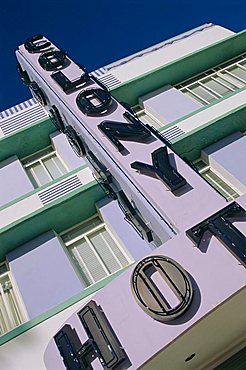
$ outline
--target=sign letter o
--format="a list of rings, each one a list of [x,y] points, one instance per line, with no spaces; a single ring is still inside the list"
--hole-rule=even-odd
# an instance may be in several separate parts
[[[47,40],[41,35],[36,35],[29,39],[25,42],[24,46],[27,51],[32,54],[35,53],[39,53],[51,47],[51,43]]]
[[[158,321],[165,322],[175,319],[183,314],[184,312],[189,306],[192,300],[193,292],[191,281],[187,273],[177,262],[166,256],[159,255],[147,257],[140,261],[135,268],[132,275],[131,284],[132,291],[135,299],[139,305],[149,316]],[[175,299],[175,304],[172,304],[170,300],[170,292]],[[158,286],[156,283],[158,280]]]
[[[53,50],[44,53],[40,55],[38,61],[42,68],[47,71],[55,71],[59,69],[61,69],[68,66],[69,62],[69,61],[66,56],[66,53],[62,50]]]
[[[112,98],[110,92],[104,89],[98,88],[91,88],[93,89],[88,89],[81,92],[77,97],[76,102],[79,108],[85,115],[92,116],[99,116],[107,112],[110,107],[112,103]]]

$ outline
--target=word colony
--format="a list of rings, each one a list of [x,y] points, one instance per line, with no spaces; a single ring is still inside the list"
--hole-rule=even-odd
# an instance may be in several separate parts
[[[178,170],[179,163],[183,162],[172,150],[169,144],[153,127],[143,124],[129,107],[113,98],[109,90],[96,78],[92,74],[88,74],[83,66],[76,64],[69,58],[64,50],[59,49],[43,36],[35,36],[19,47],[17,51],[18,67],[22,79],[29,87],[33,95],[44,107],[48,112],[58,130],[65,134],[77,155],[84,156],[94,168],[103,187],[110,195],[118,199],[126,216],[130,220],[141,235],[150,242],[157,236],[163,242],[176,234],[176,228],[172,222],[165,213],[164,208],[160,202],[160,196],[169,190],[174,196],[186,185],[186,180]]]

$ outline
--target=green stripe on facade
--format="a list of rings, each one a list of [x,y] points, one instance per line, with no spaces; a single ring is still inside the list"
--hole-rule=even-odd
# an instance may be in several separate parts
[[[113,96],[118,100],[126,102],[132,106],[138,104],[138,98],[148,93],[168,84],[173,85],[177,84],[185,80],[195,76],[215,66],[233,58],[245,52],[246,36],[246,30],[241,32],[199,50],[156,69],[137,77],[122,84],[111,91]]]
[[[106,196],[103,191],[96,181],[92,181],[78,189],[37,210],[1,229],[0,240],[0,261],[5,260],[5,255],[19,246],[31,240],[41,234],[52,229],[58,233],[59,233],[90,217],[96,213],[96,207],[95,203]]]
[[[173,147],[176,152],[180,155],[187,158],[188,160],[193,161],[199,158],[201,153],[201,150],[235,132],[240,131],[246,131],[246,104],[245,104],[207,123],[192,130],[173,141]]]
[[[6,136],[0,139],[0,144],[1,148],[0,153],[0,161],[2,161],[14,155],[15,155],[19,158],[22,158],[40,150],[49,145],[50,145],[50,139],[49,135],[57,130],[49,118],[42,120],[38,121],[34,124],[19,130],[12,134]]]
[[[46,312],[31,320],[21,325],[9,332],[5,334],[0,337],[0,346],[29,330],[34,327],[48,319],[63,311],[68,308],[74,304],[87,297],[99,290],[105,286],[129,268],[132,265],[130,265],[125,268],[120,270],[104,279],[97,283],[96,283],[82,291],[82,292],[74,296],[68,300],[60,304]]]
[[[179,124],[193,116],[209,108],[222,102],[223,101],[228,99],[235,95],[239,94],[240,93],[245,90],[246,90],[246,87],[243,87],[219,99],[214,101],[207,105],[203,106],[196,110],[168,124],[158,129],[158,131],[163,132],[167,129]]]
[[[246,348],[244,348],[238,352],[220,365],[213,370],[245,370],[246,368]]]
[[[25,199],[34,194],[38,193],[43,190],[58,183],[63,180],[75,174],[88,167],[87,165],[83,165],[83,166],[77,168],[67,173],[62,176],[47,183],[25,194],[20,196],[21,197],[16,198],[9,202],[5,204],[0,207],[0,212],[4,209],[5,209],[11,206],[16,203],[20,202],[20,201]]]

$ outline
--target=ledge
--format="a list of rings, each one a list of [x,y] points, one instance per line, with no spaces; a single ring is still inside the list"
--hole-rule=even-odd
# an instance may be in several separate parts
[[[237,91],[232,92],[226,96],[217,100],[216,100],[209,104],[201,107],[194,111],[176,120],[169,123],[164,126],[161,127],[157,130],[163,134],[165,131],[166,130],[176,125],[180,124],[191,117],[195,116],[195,115],[212,107],[213,106],[215,106],[220,103],[240,93],[245,90],[246,90],[246,86],[241,88],[236,90]]]
[[[183,157],[185,156],[187,160],[194,161],[200,157],[201,150],[235,132],[240,131],[242,132],[246,130],[246,104],[244,104],[204,124],[197,127],[190,131],[183,134],[172,142],[174,150]]]
[[[13,250],[17,247],[45,232],[52,229],[58,233],[59,233],[92,216],[96,213],[95,203],[106,196],[103,191],[96,181],[92,181],[84,185],[59,198],[19,219],[2,228],[0,236],[0,261],[4,260],[6,254]]]
[[[0,157],[0,162],[14,155],[16,155],[20,158],[25,157],[37,151],[42,149],[50,144],[50,139],[49,135],[57,130],[49,118],[40,120],[32,124],[4,137],[0,138],[0,144],[1,148]]]
[[[64,302],[58,305],[44,313],[31,320],[26,322],[0,337],[0,346],[4,344],[22,334],[36,326],[52,317],[68,308],[74,304],[87,297],[99,290],[105,286],[129,268],[131,264],[125,268],[120,270],[104,279],[99,282],[92,285],[87,288],[80,293],[76,295]]]
[[[136,77],[118,85],[115,89],[113,87],[111,90],[113,96],[120,101],[124,101],[132,106],[137,104],[139,97],[168,84],[174,85],[201,73],[215,66],[233,58],[245,52],[246,34],[246,30],[238,33],[199,50],[191,53],[181,58],[179,58],[156,69]]]

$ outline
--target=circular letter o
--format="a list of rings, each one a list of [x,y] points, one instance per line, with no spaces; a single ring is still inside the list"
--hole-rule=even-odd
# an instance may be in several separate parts
[[[184,312],[189,306],[192,300],[193,292],[191,281],[186,271],[174,260],[165,256],[160,255],[156,256],[150,256],[145,258],[138,263],[133,272],[131,280],[131,287],[135,299],[139,305],[149,316],[158,321],[165,322],[175,319],[184,313]],[[175,304],[170,303],[170,292],[175,300]]]

